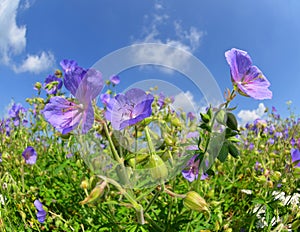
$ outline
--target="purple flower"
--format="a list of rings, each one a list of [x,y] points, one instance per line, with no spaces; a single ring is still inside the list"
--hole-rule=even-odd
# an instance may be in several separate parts
[[[273,138],[269,138],[267,142],[271,145],[275,144],[273,143],[275,142]]]
[[[195,118],[196,117],[194,113],[190,112],[188,112],[187,117],[190,121],[193,121]]]
[[[182,173],[183,177],[189,181],[190,182],[192,182],[198,178],[199,171],[198,166],[199,168],[199,158],[195,163],[195,159],[196,159],[198,155],[194,155],[188,162],[187,164],[188,170],[183,170]]]
[[[101,93],[100,98],[102,103],[106,105],[107,105],[110,99],[110,94],[106,93],[102,94]]]
[[[0,162],[2,162],[2,153],[0,153]]]
[[[198,159],[195,163],[195,159],[196,159],[198,155],[194,155],[188,162],[187,164],[188,170],[183,170],[182,173],[183,177],[189,181],[190,182],[192,182],[198,178],[199,171],[198,166],[199,168],[199,161]],[[208,174],[204,173],[202,173],[200,179],[201,180],[205,180],[208,176]],[[207,165],[208,165],[207,161],[206,164]]]
[[[57,77],[54,75],[48,75],[48,76],[45,80],[44,87],[47,93],[50,94],[56,94],[58,90],[60,90],[62,87],[62,83],[63,85],[62,79]],[[57,84],[53,85],[53,82],[57,82]],[[51,84],[52,82],[52,86]]]
[[[66,155],[66,158],[70,159],[70,158],[74,156],[72,155],[74,154],[70,153]]]
[[[134,88],[129,90],[124,94],[119,94],[114,97],[110,99],[107,105],[107,110],[105,114],[106,119],[111,122],[112,126],[115,130],[121,130],[128,126],[133,125],[139,122],[148,117],[152,115],[152,110],[151,105],[154,99],[154,98],[151,94],[147,94],[141,89]]]
[[[281,139],[283,136],[282,132],[275,132],[274,136],[276,140],[279,139]]]
[[[37,158],[37,154],[33,147],[29,146],[23,151],[22,155],[25,160],[26,163],[32,165],[36,163]]]
[[[120,77],[117,75],[113,75],[115,76],[110,77],[110,80],[113,85],[116,85],[120,83]]]
[[[252,65],[251,59],[247,52],[234,48],[224,53],[225,54],[226,59],[230,67],[231,77],[233,83],[235,87],[241,95],[247,96],[256,99],[260,100],[265,99],[272,99],[272,92],[268,88],[270,85],[269,81],[266,78],[262,73],[257,67]]]
[[[249,150],[253,150],[254,149],[254,145],[255,144],[251,143],[249,145]]]
[[[296,142],[294,138],[292,137],[291,141],[290,139],[290,143],[293,147],[296,143]]]
[[[299,163],[300,159],[300,150],[292,148],[291,151],[292,162],[297,164],[294,166],[296,167],[300,167],[300,161]]]
[[[43,209],[43,205],[42,204],[39,200],[35,200],[34,203],[35,208],[37,209],[37,213],[36,214],[37,218],[40,223],[44,223],[44,222],[46,218],[47,212]]]
[[[86,133],[92,126],[94,122],[94,113],[91,101],[97,97],[103,87],[103,82],[101,73],[99,71],[92,69],[86,71],[82,68],[75,65],[74,61],[69,61],[69,63],[65,60],[60,63],[64,69],[65,73],[64,83],[66,88],[75,96],[77,100],[76,102],[70,101],[62,97],[52,97],[49,103],[44,107],[43,113],[47,121],[55,128],[63,134],[68,133],[73,130],[81,124],[82,129],[82,133]]]
[[[8,113],[9,117],[9,118],[13,120],[15,126],[18,126],[20,124],[22,115],[25,114],[26,110],[21,104],[19,104],[13,103],[12,107],[10,108]],[[25,120],[23,120],[23,123],[28,122]]]
[[[157,103],[160,109],[165,105],[165,100],[166,98],[164,94],[162,92],[161,94],[160,92],[159,97],[157,101]]]

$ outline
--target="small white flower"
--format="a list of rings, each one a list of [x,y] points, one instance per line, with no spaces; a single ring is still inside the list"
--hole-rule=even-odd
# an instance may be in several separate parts
[[[5,201],[3,200],[5,200],[2,194],[0,194],[0,202],[3,206],[5,203]]]
[[[252,194],[252,190],[246,189],[241,189],[241,192],[246,193],[244,194],[251,195]]]

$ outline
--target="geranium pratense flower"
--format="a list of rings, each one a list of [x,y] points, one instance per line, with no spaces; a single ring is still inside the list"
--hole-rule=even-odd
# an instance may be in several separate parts
[[[43,209],[43,205],[42,204],[39,200],[35,200],[34,203],[35,208],[37,209],[37,213],[36,214],[37,218],[40,223],[44,223],[44,222],[46,218],[47,212]]]
[[[111,122],[112,126],[115,130],[121,130],[128,126],[133,125],[139,122],[148,117],[152,115],[152,110],[151,105],[154,99],[154,98],[151,94],[147,94],[141,89],[134,88],[129,90],[124,94],[118,94],[113,98],[110,99],[107,105],[107,110],[105,114],[106,119]]]
[[[300,150],[292,148],[291,151],[292,162],[297,164],[294,166],[296,167],[300,167]]]
[[[26,113],[26,109],[20,104],[13,103],[13,104],[9,110],[8,112],[9,118],[13,121],[15,126],[18,126],[20,124],[22,115],[24,115]],[[28,120],[23,120],[23,123],[26,123],[27,121]]]
[[[183,177],[189,181],[190,182],[192,182],[198,178],[199,170],[199,158],[196,162],[195,159],[196,159],[198,155],[194,155],[188,162],[187,164],[188,170],[183,170],[182,173]],[[207,178],[209,176],[205,173],[202,173],[200,180],[203,180]]]
[[[234,85],[237,89],[240,94],[260,100],[265,99],[272,99],[272,92],[268,88],[270,85],[269,81],[266,78],[262,73],[257,67],[252,65],[251,59],[247,52],[234,48],[224,53],[226,58],[226,59],[230,67],[231,74],[231,78]]]
[[[116,75],[114,75],[110,77],[110,80],[113,85],[116,85],[120,83],[120,77]]]
[[[25,160],[26,163],[32,165],[36,163],[37,158],[37,154],[34,148],[30,146],[29,146],[23,151],[22,155]]]
[[[54,75],[48,75],[48,76],[45,80],[44,84],[44,88],[48,94],[56,94],[58,90],[60,90],[62,87],[62,83],[63,85],[62,79],[57,77]],[[54,82],[57,82],[55,85]]]
[[[92,126],[94,122],[94,113],[91,101],[96,98],[103,88],[103,82],[101,73],[94,69],[85,70],[77,65],[76,61],[70,61],[64,60],[60,63],[64,70],[65,77],[64,78],[64,86],[76,97],[77,101],[70,101],[62,97],[52,97],[49,102],[45,107],[43,113],[47,121],[54,127],[63,134],[68,133],[80,125],[82,126],[82,133],[86,133]]]

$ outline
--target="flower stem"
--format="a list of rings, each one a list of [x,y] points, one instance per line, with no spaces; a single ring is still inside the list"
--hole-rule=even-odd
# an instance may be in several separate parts
[[[149,130],[149,128],[147,125],[145,128],[145,132],[148,145],[149,151],[150,149],[150,154],[151,156],[156,155],[155,149],[153,144],[152,141]]]
[[[141,205],[123,188],[122,187],[119,183],[112,179],[108,178],[104,176],[98,176],[102,179],[113,185],[119,190],[121,194],[125,196],[127,200],[131,203],[133,207],[136,211],[138,223],[143,225],[144,223],[145,225],[144,215],[144,211],[142,205]]]
[[[110,136],[106,122],[103,121],[103,124],[106,136],[110,145],[114,158],[119,162],[117,163],[123,164],[123,159],[120,158],[116,149]]]

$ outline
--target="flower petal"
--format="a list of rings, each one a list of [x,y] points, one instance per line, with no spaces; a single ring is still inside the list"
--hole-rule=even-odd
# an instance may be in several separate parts
[[[97,97],[103,88],[104,84],[104,82],[102,78],[102,74],[97,70],[93,69],[89,69],[84,76],[82,80],[79,85],[75,95],[78,100],[82,103],[88,103],[92,100]]]

